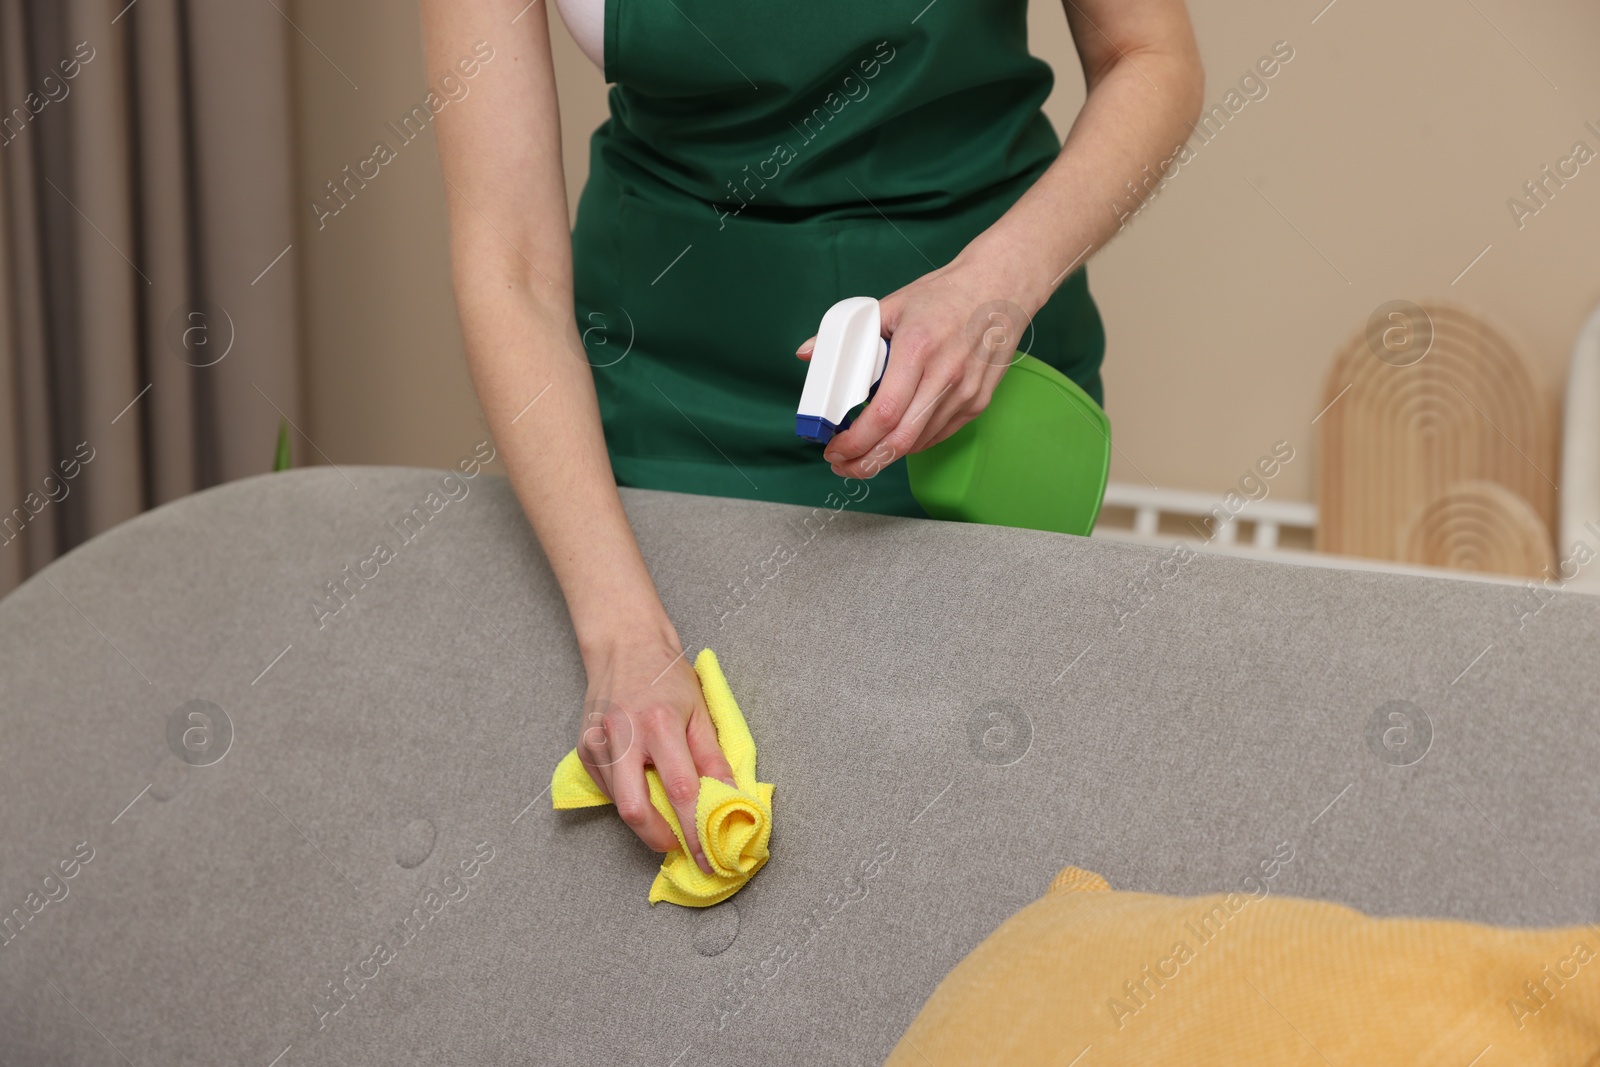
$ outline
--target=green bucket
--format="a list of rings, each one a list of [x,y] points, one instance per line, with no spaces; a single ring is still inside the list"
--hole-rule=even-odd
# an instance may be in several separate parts
[[[995,389],[986,411],[941,443],[906,457],[911,493],[932,518],[1026,528],[1087,536],[1093,529],[1101,507],[1108,476],[1111,446],[1109,421],[1103,410],[1075,382],[1040,360],[1020,352]]]

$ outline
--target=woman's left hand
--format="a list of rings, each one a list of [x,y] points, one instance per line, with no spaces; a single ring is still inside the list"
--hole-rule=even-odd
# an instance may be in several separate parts
[[[850,427],[830,440],[823,454],[837,476],[869,478],[899,457],[928,448],[947,438],[984,410],[1026,332],[1034,307],[1024,308],[1001,294],[1012,290],[992,270],[958,262],[924,276],[880,300],[882,327],[891,344],[886,370],[874,396]],[[816,338],[812,336],[796,353],[803,360],[809,360]]]

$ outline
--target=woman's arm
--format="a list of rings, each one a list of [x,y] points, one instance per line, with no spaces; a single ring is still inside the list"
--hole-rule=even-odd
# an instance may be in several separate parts
[[[1065,276],[1116,233],[1122,222],[1108,204],[1126,200],[1126,181],[1137,185],[1187,140],[1202,103],[1204,75],[1184,0],[1063,0],[1085,76],[1088,96],[1056,160],[1002,217],[970,242],[951,264],[882,299],[883,327],[892,338],[894,354],[874,398],[850,429],[835,437],[824,454],[840,476],[869,477],[884,466],[884,455],[899,457],[942,441],[985,408],[1027,325]],[[998,334],[973,317],[985,306],[1001,301],[1016,305],[1023,318]],[[813,339],[801,346],[800,358],[808,358]],[[1009,336],[998,350],[994,339]]]
[[[519,15],[527,0],[421,0],[425,53],[430,84],[436,85],[483,41],[494,56],[472,81],[470,96],[442,109],[435,124],[450,216],[453,281],[471,377],[510,481],[563,590],[589,680],[578,750],[589,772],[641,839],[660,852],[677,846],[670,828],[650,804],[643,767],[654,764],[671,798],[697,863],[709,870],[695,838],[694,813],[701,774],[732,782],[694,672],[659,599],[620,502],[604,441],[592,374],[574,319],[571,250],[547,14],[542,6]]]

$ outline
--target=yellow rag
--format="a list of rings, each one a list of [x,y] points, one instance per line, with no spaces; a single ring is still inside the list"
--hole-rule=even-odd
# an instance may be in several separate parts
[[[756,746],[712,649],[702,649],[694,664],[719,744],[732,770],[737,789],[711,777],[701,776],[696,816],[699,839],[713,873],[705,874],[687,853],[678,817],[653,766],[645,769],[652,804],[672,828],[679,846],[668,852],[649,892],[650,904],[663,900],[690,908],[713,905],[736,893],[766,863],[771,829],[773,784],[756,781]],[[574,749],[561,760],[550,783],[553,807],[557,810],[608,805],[611,801],[594,782]]]
[[[1369,917],[1339,904],[1238,892],[1190,898],[1112,890],[1100,875],[1069,867],[1058,875],[1046,896],[1007,919],[943,979],[892,1053],[884,1067],[922,1067],[933,1049],[940,1064],[1063,1063],[1082,1055],[1084,1067],[1184,1063],[1258,1067],[1291,1063],[1407,1067],[1567,1067],[1600,1063],[1600,961],[1596,928],[1513,929],[1449,920]]]

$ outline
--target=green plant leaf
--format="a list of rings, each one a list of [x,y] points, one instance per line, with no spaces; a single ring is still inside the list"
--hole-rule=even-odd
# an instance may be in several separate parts
[[[284,418],[280,423],[276,448],[276,452],[272,468],[274,472],[289,470],[292,466],[292,454],[289,423]]]

